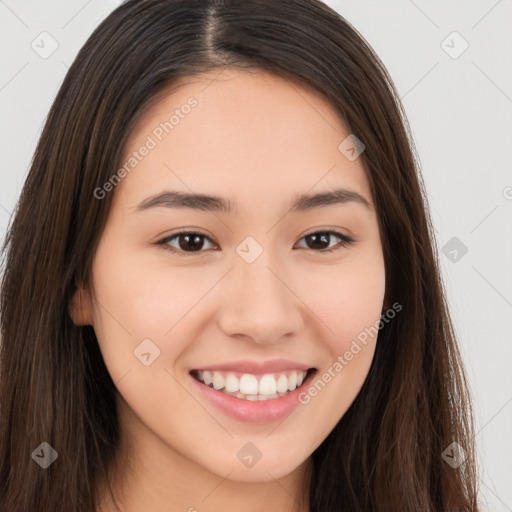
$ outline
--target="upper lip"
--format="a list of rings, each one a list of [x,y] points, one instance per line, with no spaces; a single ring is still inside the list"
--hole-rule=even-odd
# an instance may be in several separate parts
[[[254,374],[276,373],[281,371],[294,370],[302,370],[306,371],[313,367],[309,365],[290,360],[280,359],[274,359],[265,361],[243,360],[198,367],[197,370],[216,371],[214,370],[225,371],[230,371]]]

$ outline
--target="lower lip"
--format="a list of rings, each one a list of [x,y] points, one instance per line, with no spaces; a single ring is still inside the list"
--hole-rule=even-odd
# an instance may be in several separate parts
[[[281,419],[288,415],[300,404],[299,400],[299,396],[308,386],[316,371],[312,371],[298,388],[281,397],[272,399],[253,401],[237,398],[216,390],[199,381],[190,375],[190,377],[204,397],[222,412],[230,417],[240,421],[254,423],[267,423]]]

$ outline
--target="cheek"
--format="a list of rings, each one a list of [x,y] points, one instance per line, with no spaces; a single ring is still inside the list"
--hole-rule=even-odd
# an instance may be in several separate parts
[[[378,335],[379,320],[381,315],[384,295],[384,270],[377,264],[370,270],[366,268],[357,269],[345,267],[339,275],[333,273],[331,277],[331,286],[319,286],[323,293],[311,298],[316,307],[315,311],[322,320],[325,325],[321,342],[326,354],[321,367],[308,387],[298,399],[309,410],[322,409],[326,415],[322,416],[323,425],[319,439],[319,443],[323,438],[324,434],[332,429],[352,404],[367,377],[373,358]]]
[[[383,259],[379,258],[378,253],[346,260],[338,265],[328,267],[318,268],[309,272],[307,280],[304,284],[303,295],[312,311],[322,320],[326,337],[325,342],[329,344],[332,353],[340,354],[346,350],[351,343],[358,335],[374,325],[379,319],[382,311],[385,288],[385,275]]]
[[[181,327],[189,324],[189,313],[193,313],[194,307],[215,281],[211,276],[207,279],[198,279],[198,271],[191,266],[173,267],[165,263],[161,256],[143,260],[134,252],[116,250],[115,244],[111,238],[109,243],[98,249],[94,264],[93,283],[95,292],[94,311],[94,328],[103,354],[108,367],[113,369],[112,373],[117,374],[135,363],[134,352],[143,340],[150,339],[155,343],[163,357],[155,361],[161,364],[164,360],[169,364],[185,349],[188,342],[187,337],[172,335],[179,332]]]
[[[303,292],[309,306],[322,321],[321,349],[327,349],[328,356],[303,398],[303,404],[314,403],[329,411],[330,424],[332,428],[350,406],[365,381],[374,355],[385,290],[385,277],[384,262],[378,246],[374,250],[355,254],[338,265],[318,269],[310,272]]]

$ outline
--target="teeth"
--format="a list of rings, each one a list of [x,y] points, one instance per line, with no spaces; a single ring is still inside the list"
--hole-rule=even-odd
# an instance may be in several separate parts
[[[288,380],[286,376],[286,375],[281,374],[277,381],[277,391],[281,393],[284,393],[288,391]]]
[[[267,396],[259,394],[258,398],[261,401],[277,398],[279,397],[279,395],[275,393],[274,394]]]
[[[292,391],[293,390],[297,387],[297,374],[294,370],[290,375],[288,379],[288,390]]]
[[[205,384],[208,385],[212,384],[213,380],[211,372],[207,371],[203,371],[202,374],[202,379]]]
[[[263,375],[259,383],[259,394],[267,396],[275,394],[277,390],[277,386],[276,381],[274,376],[269,374],[265,374],[267,375]]]
[[[242,374],[239,379],[234,372],[224,373],[217,371],[210,372],[205,370],[196,372],[197,379],[216,390],[222,390],[227,394],[248,400],[264,400],[277,398],[295,389],[301,385],[307,373],[306,371],[298,370],[276,374],[265,374],[259,377],[252,374]]]
[[[241,394],[248,395],[258,395],[258,382],[257,378],[253,375],[249,374],[243,374],[240,379],[239,384],[239,389]]]
[[[213,381],[212,381],[214,389],[217,390],[224,388],[225,384],[225,380],[223,376],[218,372],[213,372]]]
[[[239,380],[236,376],[232,374],[228,374],[225,381],[225,387],[226,391],[231,392],[236,392],[240,390],[240,384]]]

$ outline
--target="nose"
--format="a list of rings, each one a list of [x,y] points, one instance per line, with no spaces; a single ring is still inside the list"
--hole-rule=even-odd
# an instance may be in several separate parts
[[[287,335],[297,334],[303,325],[301,310],[303,303],[294,291],[293,280],[290,273],[277,264],[274,258],[271,262],[265,250],[254,262],[248,263],[242,259],[237,257],[234,262],[234,267],[224,279],[220,297],[221,301],[218,314],[218,324],[221,330],[228,336],[249,339],[258,344],[274,344]]]

